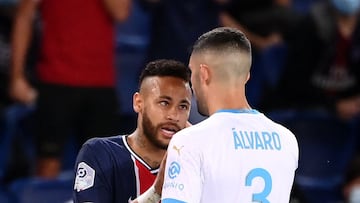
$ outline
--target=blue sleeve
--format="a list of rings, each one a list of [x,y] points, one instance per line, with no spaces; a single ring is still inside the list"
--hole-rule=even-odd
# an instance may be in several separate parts
[[[79,152],[77,157],[75,166],[76,178],[75,178],[73,194],[74,203],[81,202],[113,202],[113,190],[111,182],[113,178],[112,168],[112,164],[111,159],[105,147],[100,143],[103,143],[95,138],[88,141],[83,145]]]
[[[163,198],[162,203],[186,203],[186,202],[174,199],[168,198],[164,199]]]

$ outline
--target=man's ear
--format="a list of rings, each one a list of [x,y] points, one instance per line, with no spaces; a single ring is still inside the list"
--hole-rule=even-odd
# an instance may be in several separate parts
[[[137,93],[134,93],[133,98],[133,108],[136,113],[139,113],[140,112],[142,108],[142,104],[143,102],[141,96],[139,92],[135,92]]]
[[[204,82],[205,84],[209,84],[209,83],[211,79],[211,75],[210,70],[208,66],[209,65],[204,64],[200,64],[200,76],[201,82]]]

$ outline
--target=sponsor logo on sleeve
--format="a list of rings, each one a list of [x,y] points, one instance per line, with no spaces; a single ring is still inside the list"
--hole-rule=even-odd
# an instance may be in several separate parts
[[[181,191],[184,190],[185,185],[180,182],[173,180],[179,175],[181,171],[181,167],[179,163],[174,161],[174,162],[171,163],[168,169],[168,175],[171,180],[164,182],[163,188],[166,189],[173,189]]]
[[[94,185],[95,174],[95,170],[88,165],[84,162],[80,162],[78,165],[77,172],[75,180],[74,189],[75,190],[78,192],[90,188]]]
[[[173,179],[177,177],[180,173],[181,168],[179,163],[175,162],[172,162],[169,167],[169,169],[168,174],[171,179]]]

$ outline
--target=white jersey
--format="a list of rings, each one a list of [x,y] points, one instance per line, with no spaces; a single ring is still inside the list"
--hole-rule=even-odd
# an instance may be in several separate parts
[[[202,122],[178,132],[172,139],[169,145],[162,195],[162,203],[226,203],[249,203],[254,202],[269,203],[288,203],[296,169],[298,164],[298,144],[294,134],[284,127],[272,121],[262,114],[255,110],[221,110]]]

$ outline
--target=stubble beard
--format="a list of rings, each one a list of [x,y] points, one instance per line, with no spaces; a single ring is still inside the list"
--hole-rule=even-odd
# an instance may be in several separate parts
[[[208,112],[204,105],[203,106],[203,101],[202,103],[200,98],[196,98],[197,110],[199,114],[205,117],[209,116],[208,113]]]
[[[159,127],[155,126],[151,121],[147,113],[145,111],[143,115],[142,124],[143,132],[148,141],[154,146],[160,149],[166,150],[168,146],[168,145],[161,142],[157,137],[157,133],[159,129]]]

